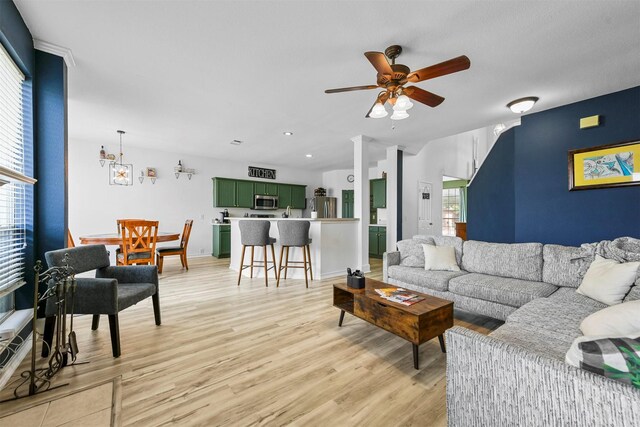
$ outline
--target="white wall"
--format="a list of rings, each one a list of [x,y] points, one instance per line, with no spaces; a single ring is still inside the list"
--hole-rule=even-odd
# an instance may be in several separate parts
[[[124,146],[124,162],[134,164],[134,185],[129,187],[111,186],[108,182],[108,165],[101,167],[98,160],[99,146],[81,141],[70,141],[68,161],[69,185],[69,227],[78,245],[80,235],[116,232],[116,218],[141,218],[159,220],[159,230],[181,232],[186,219],[194,219],[194,224],[188,249],[190,255],[210,255],[212,248],[212,231],[210,223],[222,209],[213,207],[211,178],[216,176],[243,179],[248,179],[247,170],[248,165],[269,167],[277,170],[277,182],[307,185],[307,197],[311,197],[314,189],[322,184],[322,173],[313,171],[289,169],[261,164],[255,161],[240,163],[200,156],[188,156],[180,154],[130,147]],[[154,185],[147,178],[141,185],[137,179],[141,170],[147,167],[156,167],[159,177]],[[179,159],[185,167],[196,169],[196,174],[189,181],[185,175],[176,180],[173,170]],[[231,216],[240,216],[249,210],[229,209]],[[117,153],[117,144],[105,147],[109,153]],[[301,216],[304,212],[297,210],[292,215]],[[277,216],[283,211],[269,211]]]
[[[464,179],[470,179],[472,174],[472,166],[474,137],[477,141],[478,151],[478,163],[482,162],[496,139],[493,133],[493,126],[491,126],[431,141],[415,156],[405,154],[403,168],[403,238],[408,238],[418,233],[441,235],[442,219],[441,211],[442,201],[442,179],[443,175]],[[430,229],[418,230],[418,184],[419,180],[431,183],[433,188],[432,201],[432,225]]]

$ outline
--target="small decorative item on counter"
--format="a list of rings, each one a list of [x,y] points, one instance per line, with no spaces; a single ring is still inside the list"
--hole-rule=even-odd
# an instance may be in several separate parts
[[[101,146],[101,151],[100,149],[99,155],[100,159],[106,159],[107,155],[105,149],[104,151],[104,146]]]
[[[347,286],[356,289],[363,289],[365,286],[365,278],[363,273],[359,270],[352,272],[351,268],[347,268]]]
[[[314,196],[319,197],[325,197],[326,195],[326,189],[321,187],[314,189]]]
[[[387,178],[387,174],[386,171],[383,171],[382,174],[382,178],[385,179]]]

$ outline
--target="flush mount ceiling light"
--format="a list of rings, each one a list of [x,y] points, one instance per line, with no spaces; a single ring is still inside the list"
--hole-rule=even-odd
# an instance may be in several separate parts
[[[507,104],[507,107],[511,109],[511,111],[517,114],[521,114],[530,110],[539,99],[538,97],[526,97],[514,100]]]
[[[286,136],[292,136],[293,134],[294,133],[290,131],[286,131],[282,133]]]
[[[133,185],[133,181],[132,177],[133,173],[133,164],[124,164],[123,160],[122,137],[125,131],[117,130],[120,141],[120,149],[118,161],[109,164],[109,181],[110,185],[128,186]]]
[[[307,159],[308,158],[312,158],[313,157],[312,154],[306,154]]]

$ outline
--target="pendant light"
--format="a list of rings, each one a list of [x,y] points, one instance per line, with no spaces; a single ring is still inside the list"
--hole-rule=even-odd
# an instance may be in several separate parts
[[[133,164],[124,164],[123,159],[122,138],[126,131],[118,130],[117,131],[120,141],[120,149],[118,161],[110,163],[109,168],[109,181],[110,185],[130,186],[133,185],[133,181],[132,177],[133,173]]]

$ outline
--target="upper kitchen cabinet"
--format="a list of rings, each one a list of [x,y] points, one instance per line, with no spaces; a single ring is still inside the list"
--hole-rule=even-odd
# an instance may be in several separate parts
[[[254,183],[250,181],[246,181],[220,178],[213,178],[213,195],[214,207],[232,207],[253,208],[254,200]]]
[[[306,209],[306,186],[298,185],[291,185],[291,207],[295,209]]]
[[[291,192],[292,194],[292,186],[288,184],[278,184],[278,206],[281,208],[285,208],[292,205]]]
[[[260,195],[264,195],[277,196],[278,194],[279,184],[274,183],[260,182],[254,182],[254,188],[255,194]]]
[[[386,178],[381,178],[377,179],[370,180],[370,189],[372,200],[371,208],[386,208]]]

